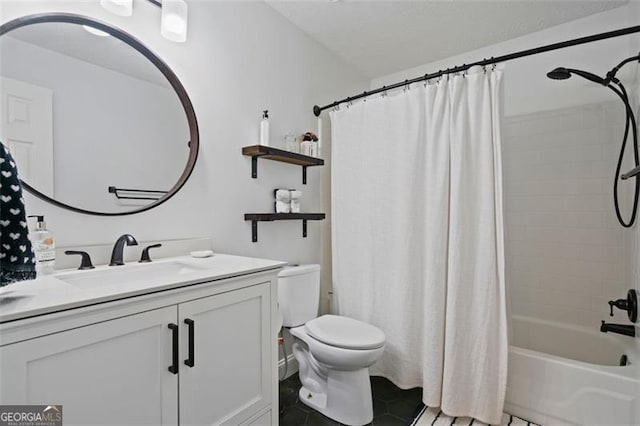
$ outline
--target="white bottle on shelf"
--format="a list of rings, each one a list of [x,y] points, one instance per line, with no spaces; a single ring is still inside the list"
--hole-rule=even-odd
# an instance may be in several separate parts
[[[262,119],[260,125],[260,145],[265,146],[269,146],[269,123],[268,110],[264,110],[263,113]]]

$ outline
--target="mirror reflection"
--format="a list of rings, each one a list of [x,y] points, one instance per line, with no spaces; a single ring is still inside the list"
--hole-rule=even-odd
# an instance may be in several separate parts
[[[161,71],[141,53],[126,43],[94,27],[66,22],[41,22],[13,29],[0,37],[1,139],[10,149],[20,168],[22,179],[30,187],[52,199],[78,209],[114,214],[137,210],[160,199],[177,184],[188,163],[190,130],[186,114],[179,97]]]

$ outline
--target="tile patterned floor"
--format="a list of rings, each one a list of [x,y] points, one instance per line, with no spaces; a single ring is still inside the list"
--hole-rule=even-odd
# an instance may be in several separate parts
[[[381,377],[371,377],[374,415],[372,426],[403,426],[409,424],[413,420],[420,410],[422,389],[418,388],[407,390],[400,389],[388,380]],[[298,398],[298,391],[301,386],[297,373],[280,383],[279,389],[280,399],[280,426],[338,426],[341,424],[326,417],[303,404]]]
[[[434,408],[424,407],[417,417],[409,426],[488,426],[487,424],[467,417],[451,417],[445,414],[438,408]],[[500,426],[542,426],[537,424],[506,413],[503,414]]]

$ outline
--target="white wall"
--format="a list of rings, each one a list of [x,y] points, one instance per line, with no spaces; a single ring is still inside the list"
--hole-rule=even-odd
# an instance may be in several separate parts
[[[121,205],[114,195],[107,192],[108,186],[137,189],[168,190],[177,182],[187,162],[189,133],[188,123],[180,101],[173,89],[148,82],[10,37],[4,37],[1,44],[2,58],[0,65],[0,75],[50,89],[53,94],[54,182],[55,199],[73,206],[89,210],[110,212],[129,211],[138,207]],[[131,54],[134,49],[122,43],[122,55]],[[144,64],[161,74],[150,61]],[[29,31],[29,25],[16,31]]]
[[[504,122],[503,147],[506,231],[506,253],[512,313],[597,328],[602,320],[625,323],[626,313],[618,311],[610,319],[607,301],[625,295],[628,284],[626,273],[625,230],[618,224],[613,208],[612,182],[624,126],[624,110],[621,102],[608,102],[509,117]],[[624,203],[621,208],[623,218],[628,221],[629,207]],[[629,186],[622,183],[623,190]]]
[[[323,211],[321,188],[322,167],[309,168],[307,186],[301,184],[301,167],[266,161],[259,161],[258,180],[250,177],[251,158],[241,156],[241,146],[257,144],[260,117],[263,109],[270,109],[272,145],[282,145],[283,134],[315,130],[316,122],[310,107],[348,93],[364,90],[368,82],[354,70],[304,34],[262,2],[212,1],[189,1],[189,40],[184,44],[168,42],[159,35],[160,9],[145,0],[135,0],[133,17],[119,17],[102,10],[97,1],[54,2],[1,1],[3,23],[24,14],[47,12],[71,12],[89,16],[112,24],[130,33],[162,58],[180,78],[191,98],[199,122],[201,150],[194,172],[184,188],[168,202],[150,211],[135,215],[111,218],[82,215],[59,209],[28,195],[27,206],[29,214],[45,214],[60,246],[111,243],[122,233],[129,232],[141,240],[156,240],[211,236],[216,251],[299,262],[321,262],[321,228],[327,224],[310,222],[308,226],[309,236],[303,240],[301,222],[259,223],[259,242],[251,243],[251,226],[242,216],[249,212],[269,212],[272,208],[272,190],[277,187],[297,188],[303,191],[302,210],[308,212]]]

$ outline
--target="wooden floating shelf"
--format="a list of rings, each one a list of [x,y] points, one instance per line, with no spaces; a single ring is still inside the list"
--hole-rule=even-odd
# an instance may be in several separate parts
[[[247,213],[245,216],[245,221],[252,221],[252,242],[258,242],[257,233],[257,226],[258,222],[268,222],[282,220],[302,220],[303,224],[303,237],[307,238],[307,220],[323,220],[327,216],[323,213]]]
[[[302,166],[303,170],[303,184],[306,184],[306,168],[310,166],[317,166],[324,165],[324,160],[319,158],[312,157],[272,147],[259,145],[255,145],[251,146],[242,147],[242,153],[243,155],[252,157],[252,178],[257,178],[257,159],[260,158],[297,165]]]
[[[289,220],[323,220],[327,216],[323,213],[246,213],[245,216],[245,220],[260,221],[266,221]]]

